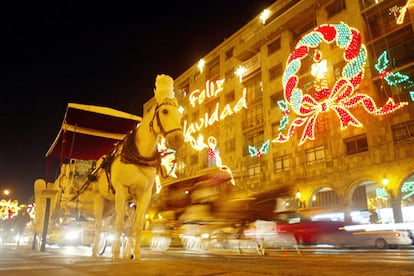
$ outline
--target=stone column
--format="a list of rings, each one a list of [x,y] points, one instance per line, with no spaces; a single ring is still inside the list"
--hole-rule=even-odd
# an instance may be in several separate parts
[[[402,211],[401,206],[401,201],[399,198],[391,197],[391,199],[390,203],[393,211],[394,221],[396,223],[402,223],[403,221]]]

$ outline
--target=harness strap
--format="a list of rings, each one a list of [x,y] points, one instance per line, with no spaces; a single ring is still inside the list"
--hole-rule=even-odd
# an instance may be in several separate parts
[[[148,158],[149,157],[143,157],[139,152],[137,148],[136,144],[134,140],[136,132],[138,128],[137,127],[134,131],[127,135],[123,143],[123,145],[121,153],[121,161],[125,163],[135,164],[138,165],[154,167],[158,167],[160,165],[161,161],[161,157],[159,152],[155,152],[153,156]]]
[[[105,173],[107,178],[108,186],[108,192],[112,192],[110,193],[115,194],[115,190],[112,184],[111,178],[110,175],[110,166],[107,168],[105,168]]]

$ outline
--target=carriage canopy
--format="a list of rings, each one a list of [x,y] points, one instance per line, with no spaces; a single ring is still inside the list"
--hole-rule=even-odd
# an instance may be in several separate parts
[[[106,107],[73,103],[68,103],[64,118],[59,132],[46,154],[46,157],[60,158],[62,160],[67,160],[71,158],[85,160],[96,160],[113,149],[115,143],[124,139],[124,137],[140,123],[142,118],[138,116],[121,111]]]

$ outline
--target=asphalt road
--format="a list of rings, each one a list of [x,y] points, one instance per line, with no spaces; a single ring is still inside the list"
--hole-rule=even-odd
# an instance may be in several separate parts
[[[90,257],[90,248],[46,248],[45,252],[33,251],[29,245],[18,246],[10,245],[0,245],[0,275],[30,276],[35,275],[43,276],[48,275],[74,275],[78,276],[89,275],[203,275],[276,275],[291,276],[356,275],[360,276],[381,275],[414,275],[414,250],[410,249],[392,250],[333,250],[317,249],[303,250],[299,253],[294,250],[269,250],[267,256],[260,256],[254,250],[241,253],[233,250],[227,251],[219,251],[206,254],[202,252],[189,252],[182,250],[170,250],[162,252],[143,250],[142,260],[114,259],[106,255],[99,257]]]

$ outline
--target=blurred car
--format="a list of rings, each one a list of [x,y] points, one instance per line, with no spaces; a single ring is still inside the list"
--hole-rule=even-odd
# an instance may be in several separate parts
[[[259,244],[267,248],[292,248],[297,247],[297,243],[294,234],[291,232],[280,231],[276,222],[273,221],[257,220],[248,224],[248,228],[244,230],[244,237],[255,240]]]
[[[82,232],[82,225],[77,223],[71,223],[69,224],[64,224],[58,227],[56,227],[49,233],[48,234],[47,239],[47,243],[51,245],[57,245],[61,246],[70,245],[79,245],[81,244]]]
[[[276,232],[280,234],[289,234],[295,238],[297,244],[302,246],[307,245],[316,245],[326,243],[327,237],[340,233],[340,229],[344,226],[344,222],[340,221],[302,221],[298,222],[289,223],[285,222],[278,222],[276,225]]]
[[[342,248],[373,247],[380,249],[393,248],[398,248],[401,246],[406,246],[411,245],[412,242],[409,236],[409,233],[405,230],[390,230],[368,231],[346,231],[344,230],[338,233],[333,233],[329,234],[322,238],[320,242],[323,244],[327,244],[335,246]]]

